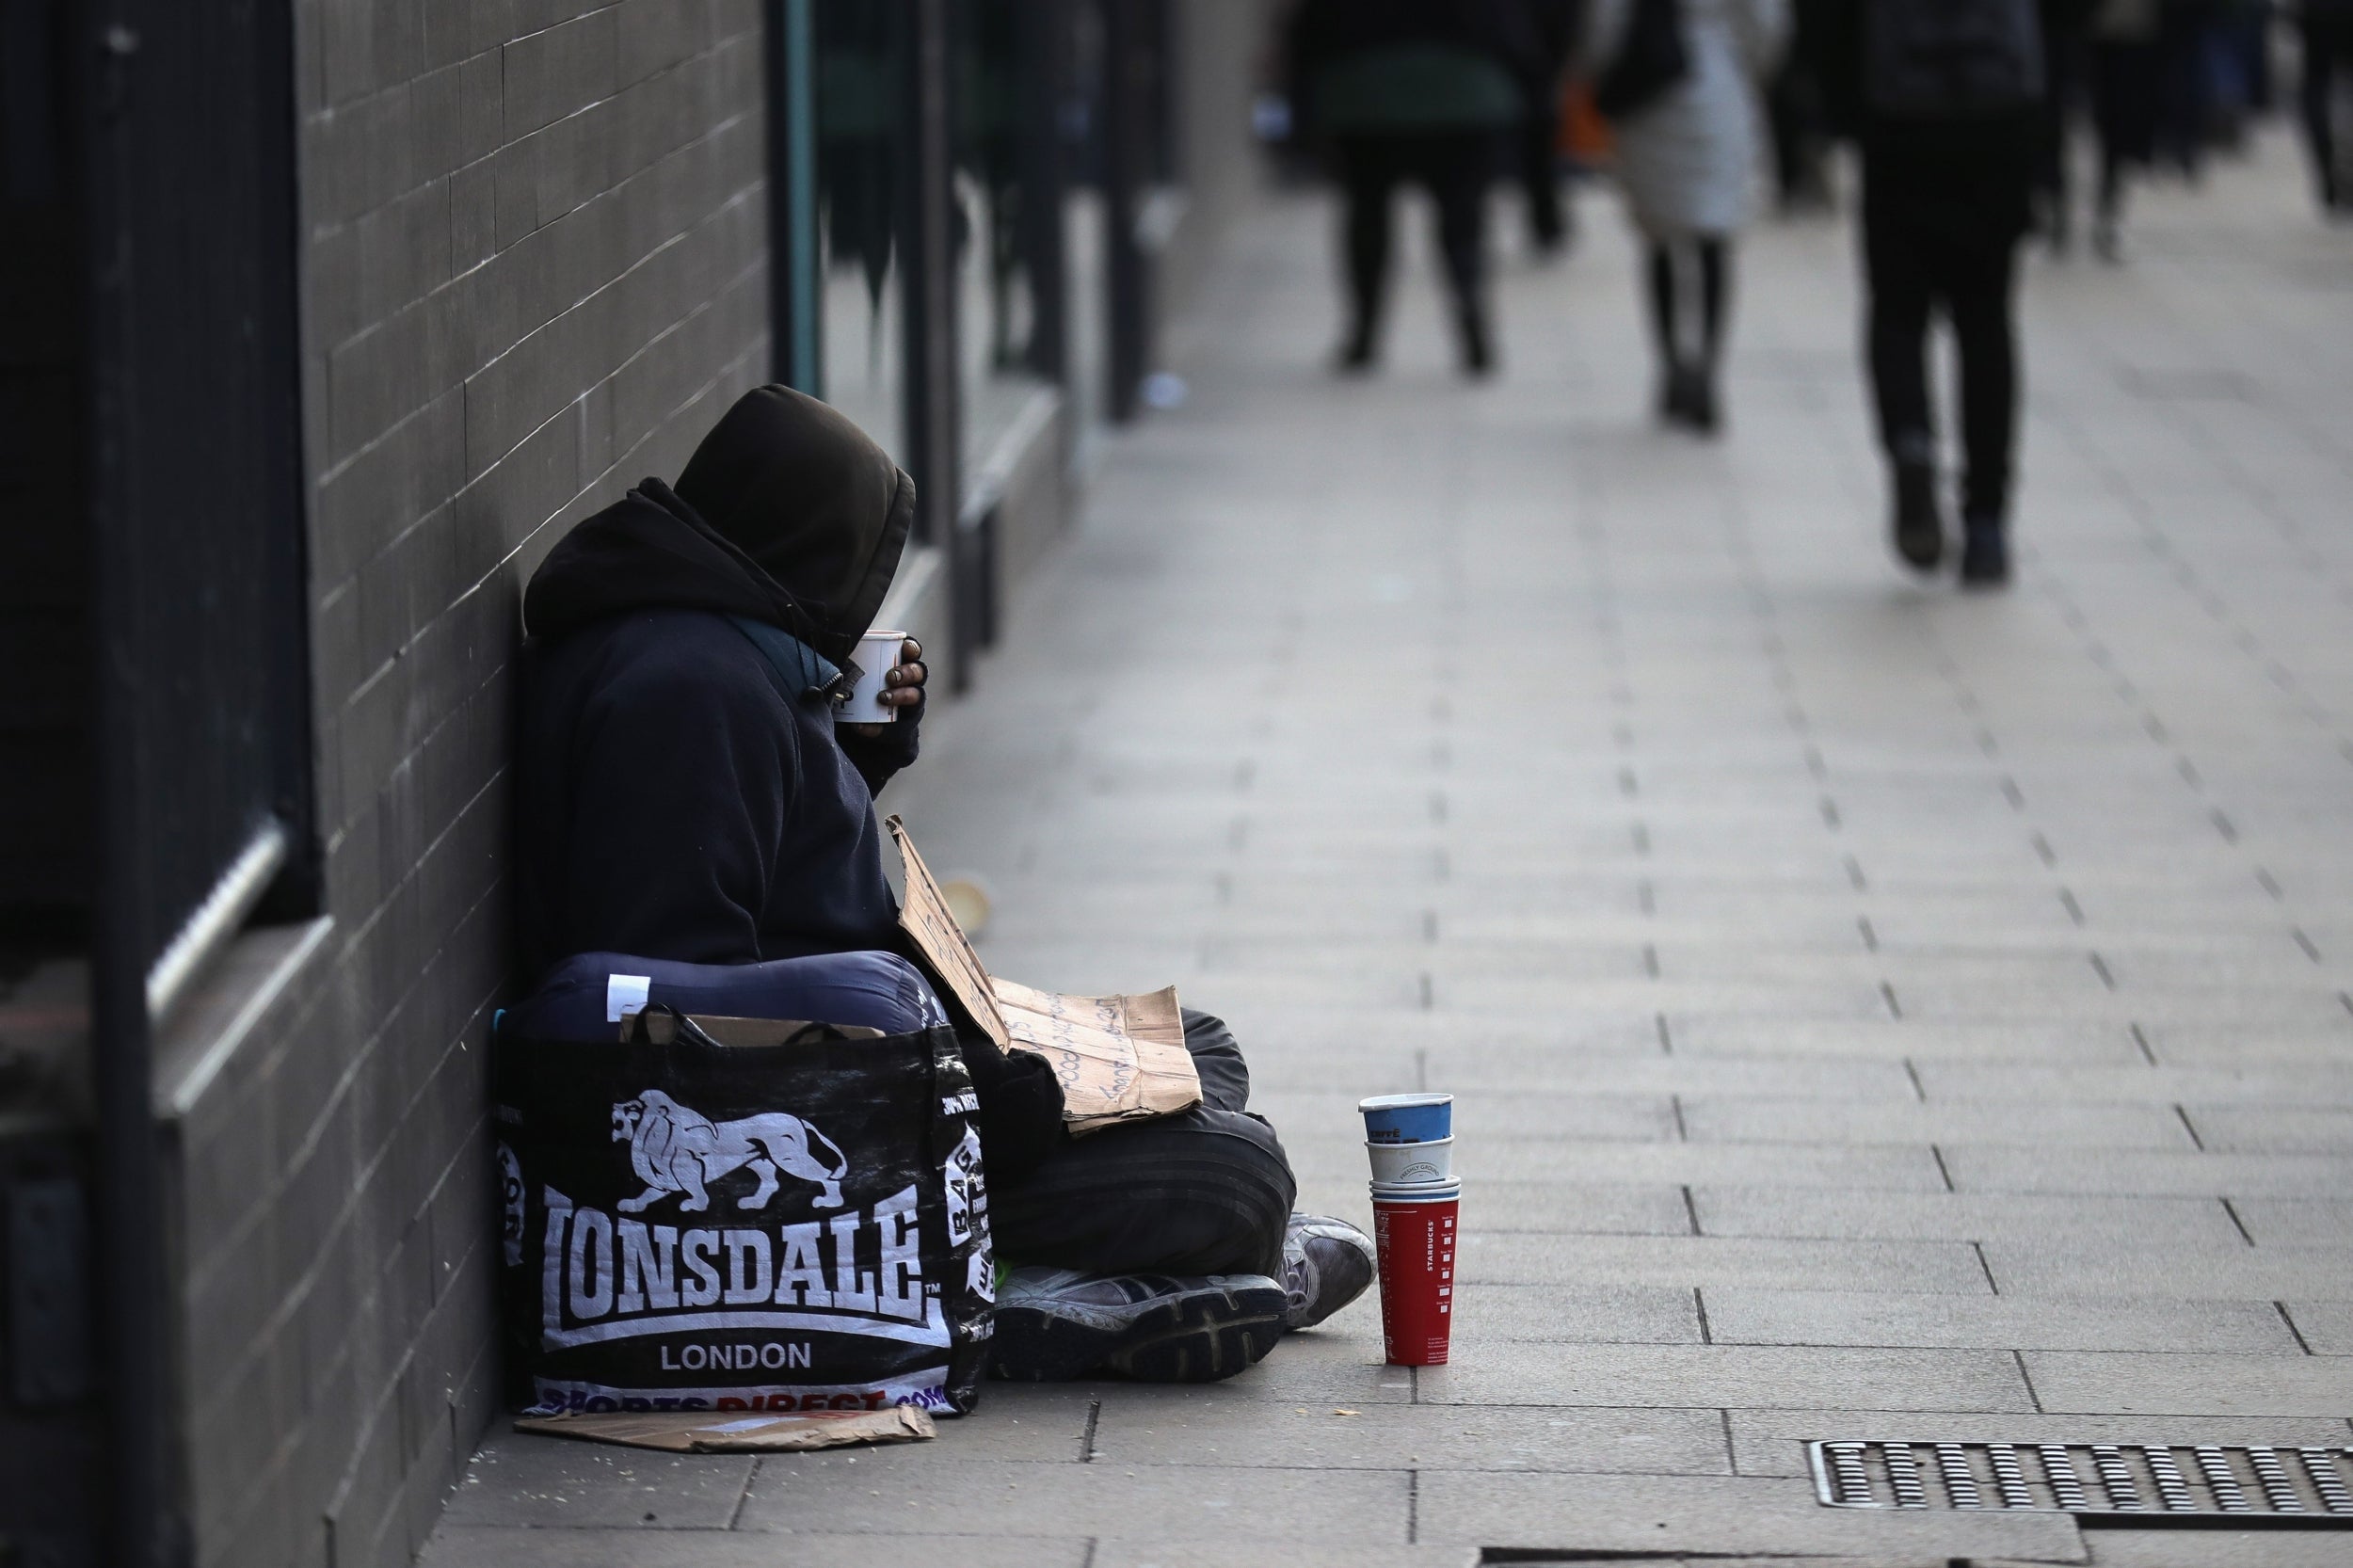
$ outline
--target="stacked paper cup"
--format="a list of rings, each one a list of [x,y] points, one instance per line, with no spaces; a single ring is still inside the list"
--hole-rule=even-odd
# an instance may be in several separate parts
[[[1372,1171],[1371,1193],[1387,1363],[1405,1366],[1444,1365],[1449,1358],[1460,1185],[1451,1169],[1451,1095],[1411,1094],[1377,1096],[1360,1101]]]

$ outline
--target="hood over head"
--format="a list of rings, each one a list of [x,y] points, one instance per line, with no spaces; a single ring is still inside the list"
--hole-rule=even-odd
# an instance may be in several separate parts
[[[653,607],[699,609],[750,617],[781,627],[836,663],[846,660],[880,608],[912,527],[915,486],[876,443],[841,413],[801,392],[772,384],[744,394],[701,442],[673,488],[649,478],[622,501],[580,522],[557,544],[532,578],[524,602],[526,626],[535,636],[552,636],[614,613]]]

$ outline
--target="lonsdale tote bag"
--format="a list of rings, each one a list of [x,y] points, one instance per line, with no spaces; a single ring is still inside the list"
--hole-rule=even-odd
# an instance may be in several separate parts
[[[893,954],[859,953],[737,967],[690,966],[593,953],[559,965],[530,1000],[501,1016],[495,1032],[495,1140],[504,1199],[503,1298],[523,1400],[534,1411],[873,1409],[904,1403],[952,1415],[971,1408],[990,1334],[994,1277],[975,1098],[952,1030],[920,972]]]

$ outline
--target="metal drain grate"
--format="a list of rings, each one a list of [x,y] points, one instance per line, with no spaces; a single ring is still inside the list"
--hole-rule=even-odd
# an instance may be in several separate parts
[[[2192,1445],[1945,1442],[1815,1441],[1807,1445],[1817,1497],[1826,1506],[1855,1509],[2056,1512],[2105,1521],[2153,1524],[2227,1522],[2239,1526],[2275,1525],[2353,1528],[2353,1448]]]

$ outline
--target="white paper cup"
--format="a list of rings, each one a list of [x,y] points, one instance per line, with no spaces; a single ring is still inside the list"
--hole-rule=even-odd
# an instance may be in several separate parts
[[[902,662],[905,633],[900,630],[871,631],[860,638],[854,657],[859,672],[849,696],[835,714],[837,723],[894,723],[898,717],[898,709],[880,702],[888,672]]]
[[[1382,1187],[1418,1186],[1447,1182],[1452,1178],[1451,1160],[1451,1136],[1429,1142],[1401,1144],[1367,1143],[1374,1185]]]

